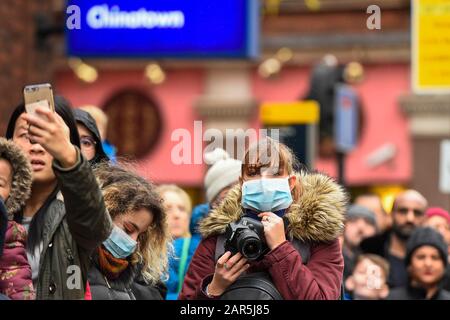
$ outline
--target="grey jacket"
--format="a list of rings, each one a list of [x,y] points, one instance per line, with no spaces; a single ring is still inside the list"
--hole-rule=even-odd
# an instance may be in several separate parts
[[[43,250],[41,254],[38,279],[36,289],[36,299],[84,299],[88,271],[90,264],[89,256],[110,234],[112,230],[112,222],[104,203],[102,194],[99,188],[94,175],[88,163],[77,148],[78,162],[71,168],[63,168],[54,160],[53,167],[64,201],[57,197],[49,206],[45,216],[45,222],[43,232]]]

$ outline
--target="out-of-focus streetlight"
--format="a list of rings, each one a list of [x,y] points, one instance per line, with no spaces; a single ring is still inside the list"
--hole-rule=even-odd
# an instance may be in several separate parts
[[[258,72],[260,76],[267,79],[275,76],[279,74],[282,68],[282,66],[293,58],[293,53],[291,49],[285,47],[280,49],[279,49],[273,57],[267,59],[260,64],[258,68]]]
[[[321,7],[321,4],[319,0],[305,0],[305,4],[308,9],[312,11],[319,11]]]
[[[166,78],[166,75],[164,71],[160,66],[159,64],[155,63],[151,63],[146,66],[145,71],[145,75],[148,80],[153,84],[160,84],[164,82]]]
[[[96,68],[92,66],[87,64],[80,59],[78,58],[70,58],[68,61],[69,66],[77,77],[84,82],[89,83],[94,83],[98,78],[98,72]]]
[[[363,79],[364,75],[364,69],[362,65],[358,62],[351,62],[346,65],[346,66],[344,70],[343,77],[345,81],[346,82],[350,84],[356,84],[360,83]]]

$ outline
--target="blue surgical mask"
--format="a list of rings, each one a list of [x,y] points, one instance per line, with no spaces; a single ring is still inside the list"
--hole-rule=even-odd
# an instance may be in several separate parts
[[[108,238],[103,243],[106,249],[115,257],[119,259],[124,259],[131,255],[135,250],[138,243],[132,239],[127,233],[120,228],[114,225],[112,232]]]
[[[245,181],[242,186],[242,199],[241,204],[243,208],[255,210],[258,212],[274,212],[289,208],[293,201],[289,184],[289,177],[284,178],[266,178],[255,180]]]

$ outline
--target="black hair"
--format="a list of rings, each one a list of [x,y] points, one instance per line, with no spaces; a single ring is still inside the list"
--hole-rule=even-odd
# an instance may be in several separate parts
[[[38,245],[42,239],[42,235],[44,224],[44,219],[47,209],[59,190],[56,188],[49,196],[42,207],[36,212],[30,224],[28,232],[27,247],[28,252],[34,254],[34,248]],[[80,141],[75,119],[72,112],[72,108],[70,102],[62,96],[55,96],[54,99],[56,112],[63,120],[68,127],[70,132],[70,140],[72,144],[80,148]],[[17,106],[10,117],[7,128],[6,135],[6,139],[12,139],[13,137],[17,120],[26,110],[23,102]],[[23,212],[16,212],[14,215],[14,220],[19,223],[23,223]]]
[[[62,118],[68,127],[70,132],[70,140],[72,144],[80,148],[80,141],[77,128],[75,119],[72,112],[72,106],[68,100],[61,96],[54,96],[55,110],[58,115]],[[11,116],[8,123],[6,134],[6,139],[12,139],[14,132],[17,120],[22,114],[26,112],[24,103],[21,103],[16,107]]]

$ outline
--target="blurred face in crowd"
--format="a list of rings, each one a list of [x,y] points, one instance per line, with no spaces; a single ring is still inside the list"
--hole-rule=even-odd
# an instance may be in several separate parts
[[[11,164],[7,160],[0,158],[0,196],[3,201],[6,201],[9,196],[11,190],[12,180],[12,168]]]
[[[96,142],[93,136],[89,130],[83,125],[79,123],[77,123],[77,127],[80,138],[81,147],[81,151],[84,156],[88,161],[91,160],[95,157],[96,151]]]
[[[443,278],[445,270],[444,264],[439,254],[439,250],[434,247],[425,245],[420,247],[413,252],[410,265],[408,268],[408,271],[411,277],[412,281],[423,287],[428,287],[436,285]]]
[[[17,119],[13,135],[13,140],[16,145],[20,147],[27,157],[31,164],[33,176],[33,183],[47,183],[54,182],[56,179],[52,167],[53,157],[39,144],[30,142],[28,131],[28,123],[23,119],[24,113]]]
[[[393,219],[393,231],[401,240],[407,240],[416,227],[422,225],[425,219],[425,210],[427,206],[427,201],[418,191],[408,190],[397,197],[394,203],[392,215]]]
[[[426,219],[424,226],[430,227],[434,229],[440,233],[443,237],[448,246],[449,244],[450,246],[450,226],[448,222],[444,217],[439,216],[435,215],[437,216],[432,216]]]
[[[213,209],[217,207],[221,204],[223,200],[226,196],[228,192],[232,187],[233,186],[228,186],[221,190],[217,196],[212,200],[211,204],[211,208]]]
[[[185,202],[181,196],[177,193],[173,191],[167,191],[162,194],[162,196],[168,219],[169,230],[173,238],[178,238],[185,237],[189,236],[190,214],[187,207]]]
[[[344,236],[344,241],[346,245],[352,248],[358,247],[361,241],[367,238],[373,236],[376,232],[376,227],[369,223],[363,218],[359,218],[357,219],[350,220],[345,223]]]
[[[375,215],[378,230],[381,232],[385,230],[391,226],[391,218],[385,211],[382,205],[381,200],[377,195],[363,195],[356,198],[354,203],[365,207],[369,209],[376,214]]]
[[[355,300],[359,300],[363,299],[372,300],[382,299],[388,296],[389,290],[386,281],[386,276],[381,267],[376,264],[369,259],[363,259],[356,265],[352,275],[347,279],[345,285],[347,290],[351,291]]]
[[[146,233],[151,224],[153,220],[153,213],[146,209],[140,209],[135,211],[122,215],[115,216],[113,220],[113,223],[127,233],[133,240],[138,242],[138,237],[142,234]]]

